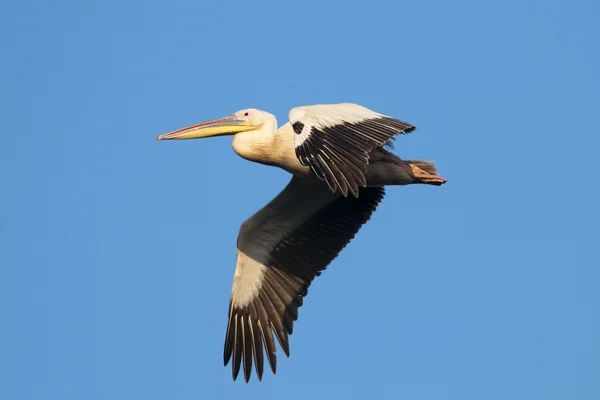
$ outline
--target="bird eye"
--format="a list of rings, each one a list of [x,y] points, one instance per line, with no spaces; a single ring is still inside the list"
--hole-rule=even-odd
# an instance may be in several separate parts
[[[245,111],[244,116],[248,116],[249,114],[250,113],[246,112]]]

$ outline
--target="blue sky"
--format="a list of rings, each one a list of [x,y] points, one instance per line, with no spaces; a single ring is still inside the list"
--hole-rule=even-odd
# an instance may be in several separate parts
[[[300,2],[267,1],[79,2],[10,2],[2,5],[0,84],[3,129],[0,150],[0,399],[226,399],[309,398],[472,399],[600,399],[599,226],[597,174],[599,170],[598,109],[600,102],[598,5],[591,1],[416,2],[307,0]],[[449,183],[442,187],[389,187],[385,201],[359,235],[312,285],[291,338],[291,359],[280,356],[277,376],[266,373],[263,382],[232,382],[230,367],[222,366],[222,352],[239,224],[277,194],[290,178],[283,171],[249,163],[232,153],[231,138],[178,142],[156,142],[157,134],[249,107],[269,110],[285,123],[289,109],[302,104],[355,102],[415,124],[417,131],[396,141],[396,154],[407,159],[434,159]]]

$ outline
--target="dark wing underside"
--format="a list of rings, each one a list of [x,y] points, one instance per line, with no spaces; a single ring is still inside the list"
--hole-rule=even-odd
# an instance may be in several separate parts
[[[272,371],[276,373],[277,361],[274,337],[284,352],[289,358],[289,342],[288,335],[292,334],[294,321],[298,319],[298,309],[302,304],[310,284],[326,267],[350,241],[375,210],[385,194],[384,188],[376,187],[360,188],[358,198],[321,193],[332,198],[325,206],[315,211],[311,216],[307,214],[304,220],[278,240],[268,251],[264,262],[265,268],[261,288],[256,296],[245,307],[239,308],[230,299],[229,318],[224,349],[224,362],[226,366],[232,358],[232,373],[235,381],[243,364],[244,378],[248,383],[254,362],[258,378],[262,379],[264,364],[263,351]],[[263,233],[265,224],[277,223],[274,218],[267,222],[261,223],[256,232],[250,231],[243,233],[258,238]],[[247,254],[257,249],[244,249],[240,245],[240,250]],[[294,178],[284,191],[289,189],[298,178]],[[250,241],[245,247],[261,245]],[[292,197],[288,201],[298,201]]]
[[[336,124],[325,126],[320,126],[308,119],[295,121],[292,126],[297,137],[295,151],[298,158],[303,165],[309,166],[316,176],[326,182],[332,192],[339,190],[345,197],[349,192],[357,196],[359,187],[366,187],[366,174],[370,152],[376,148],[389,144],[396,135],[415,131],[415,127],[405,122],[385,116],[376,116],[353,122],[341,121]]]

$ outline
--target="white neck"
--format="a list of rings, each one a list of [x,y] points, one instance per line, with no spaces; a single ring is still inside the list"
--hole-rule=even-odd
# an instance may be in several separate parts
[[[261,129],[257,130],[242,132],[235,134],[232,144],[234,151],[243,158],[248,160],[268,165],[272,165],[274,160],[271,156],[273,153],[273,141],[277,127],[277,120],[272,114],[265,113],[266,120]]]

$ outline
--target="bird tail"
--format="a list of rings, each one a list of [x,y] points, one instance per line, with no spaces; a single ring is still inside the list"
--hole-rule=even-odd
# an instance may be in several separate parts
[[[438,176],[436,164],[432,161],[416,160],[406,160],[405,162],[409,164],[412,173],[418,183],[429,184],[439,186],[447,182],[447,180],[439,175]]]

